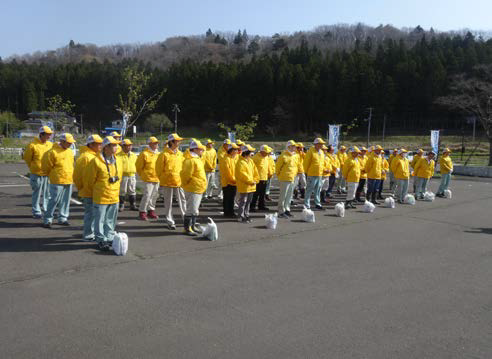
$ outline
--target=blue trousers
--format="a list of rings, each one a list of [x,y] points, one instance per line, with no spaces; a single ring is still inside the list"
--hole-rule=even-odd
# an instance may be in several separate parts
[[[93,203],[94,219],[94,224],[95,240],[99,243],[108,242],[112,242],[115,234],[116,223],[117,221],[118,209],[119,203],[111,204],[97,204]]]
[[[304,206],[309,209],[310,207],[310,202],[311,194],[315,193],[314,194],[314,201],[316,205],[321,206],[320,195],[321,186],[322,182],[322,177],[320,176],[307,176],[307,187],[306,189],[304,202]]]
[[[415,192],[417,197],[422,198],[427,189],[427,186],[429,179],[425,178],[415,177],[416,188],[416,192]]]
[[[50,197],[47,210],[44,215],[44,224],[52,223],[53,218],[55,210],[58,206],[58,223],[62,223],[67,221],[69,216],[70,201],[72,192],[72,184],[64,185],[50,184],[49,187]]]
[[[49,181],[48,176],[41,176],[34,174],[30,174],[30,184],[33,192],[32,195],[32,215],[40,215],[47,210],[49,197],[49,185],[48,187]],[[41,195],[43,198],[42,207],[40,207],[40,203]]]
[[[86,240],[94,240],[95,237],[94,232],[94,216],[93,203],[92,198],[83,198],[84,210],[84,218],[83,235],[83,239]]]
[[[405,197],[408,193],[409,180],[407,179],[396,179],[397,186],[396,193],[396,197],[399,201],[403,201]]]
[[[378,192],[381,180],[379,179],[368,179],[367,182],[367,192],[369,193]]]
[[[444,194],[444,191],[448,189],[450,182],[451,178],[451,174],[449,173],[447,174],[441,174],[441,181],[437,194]]]

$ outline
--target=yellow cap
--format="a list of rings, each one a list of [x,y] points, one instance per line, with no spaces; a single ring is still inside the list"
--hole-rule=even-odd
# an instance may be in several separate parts
[[[236,139],[236,144],[239,146],[243,146],[246,144],[244,142],[238,139],[237,141]]]
[[[129,139],[124,139],[122,142],[123,145],[133,145],[132,141]]]
[[[148,138],[147,143],[147,144],[154,143],[159,143],[159,141],[156,137],[152,136]]]
[[[296,142],[296,147],[303,148],[304,148],[304,147],[303,143],[299,142],[297,144]]]
[[[424,153],[424,150],[422,149],[418,149],[417,153],[422,154]]]
[[[241,147],[241,151],[244,152],[248,151],[253,152],[256,150],[256,149],[249,145],[250,144],[245,144]]]
[[[407,153],[408,151],[404,148],[402,148],[398,151],[401,153]]]
[[[229,143],[228,146],[228,150],[231,149],[239,149],[239,145],[238,147],[235,143]]]
[[[223,145],[224,144],[230,145],[231,143],[230,139],[226,139],[223,141]]]
[[[367,151],[367,148],[363,146],[360,148],[361,153],[363,151]]]
[[[445,148],[443,151],[443,153],[451,153],[452,152],[449,148]]]
[[[297,146],[297,144],[294,140],[290,140],[287,142],[287,146]]]
[[[95,134],[90,136],[89,136],[86,141],[86,143],[87,145],[91,143],[102,143],[103,141],[103,140],[99,135]]]
[[[167,142],[175,140],[177,141],[181,141],[185,139],[181,137],[176,133],[173,133],[169,135],[167,140],[169,141]]]
[[[206,148],[200,141],[196,139],[192,139],[192,141],[190,143],[189,148],[190,150],[195,149],[200,149],[205,150]]]
[[[207,144],[213,144],[216,142],[211,139],[207,139]]]
[[[322,149],[324,150],[328,150],[328,147],[327,146],[323,144]]]
[[[76,142],[72,134],[68,133],[65,133],[60,136],[60,141],[65,141],[72,144]]]
[[[314,144],[325,144],[326,142],[321,138],[317,138],[314,140]]]
[[[121,134],[116,131],[114,131],[110,133],[110,136],[115,137],[121,137]]]
[[[373,148],[376,150],[383,150],[383,147],[379,145],[377,145]]]
[[[340,146],[340,148],[338,149],[342,150],[346,150],[346,146],[342,146],[344,145]]]
[[[112,136],[107,136],[106,138],[105,136],[103,143],[103,147],[110,144],[118,144],[122,142],[118,140],[117,140]]]
[[[349,152],[361,153],[359,152],[361,152],[357,146],[352,146],[354,147],[350,148]]]
[[[267,145],[264,145],[260,146],[260,152],[266,152],[267,154],[271,153],[273,149]]]
[[[52,129],[48,126],[43,126],[41,127],[40,127],[39,131],[40,135],[42,133],[53,134],[53,133]]]

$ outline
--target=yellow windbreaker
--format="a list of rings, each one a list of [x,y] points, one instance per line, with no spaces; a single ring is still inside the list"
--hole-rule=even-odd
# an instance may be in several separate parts
[[[165,187],[170,187],[174,188],[181,187],[182,183],[181,178],[181,173],[183,162],[185,158],[182,152],[177,149],[174,153],[170,148],[166,147],[161,153],[158,157],[156,164],[156,172],[158,179],[159,177],[160,186]],[[192,158],[188,151],[188,158]],[[202,164],[203,167],[203,161]]]
[[[45,154],[53,147],[53,142],[47,141],[43,144],[39,138],[36,138],[28,145],[24,153],[24,157],[23,158],[29,168],[30,173],[40,176],[48,176],[42,169],[42,159]]]
[[[365,171],[365,167],[368,157],[367,153],[364,157],[360,156],[357,158],[360,166],[360,179],[367,179],[367,174]]]
[[[351,156],[349,156],[345,161],[342,170],[342,175],[346,180],[347,182],[358,183],[360,179],[360,168],[359,157],[355,158],[355,159]]]
[[[307,176],[323,176],[324,166],[324,155],[323,150],[317,151],[313,145],[307,152],[303,162],[305,172]]]
[[[219,167],[221,180],[221,187],[225,187],[229,185],[236,186],[235,169],[235,163],[236,165],[235,159],[231,155],[226,153],[222,158],[219,163]]]
[[[237,189],[239,193],[250,193],[256,191],[256,185],[259,181],[259,176],[258,171],[251,157],[247,157],[241,156],[237,162],[235,170],[236,179],[237,185]]]
[[[156,150],[155,154],[150,148],[145,148],[139,155],[136,161],[136,170],[138,174],[142,181],[146,182],[155,183],[160,181],[156,173],[156,162],[159,154]]]
[[[448,155],[444,156],[443,154],[440,159],[440,173],[442,174],[446,174],[450,173],[453,169],[453,164],[450,156]]]
[[[65,149],[61,147],[58,143],[53,145],[52,149],[45,154],[42,159],[42,171],[48,175],[49,175],[50,183],[53,184],[64,185],[73,183],[74,159],[74,155],[71,148]]]
[[[346,162],[348,158],[348,154],[345,152],[343,153],[339,151],[337,154],[337,158],[339,163],[339,167],[341,171],[343,168],[344,163]]]
[[[82,154],[76,161],[75,167],[73,175],[73,181],[76,186],[78,190],[78,196],[82,198],[92,198],[92,192],[90,188],[84,187],[83,182],[84,174],[87,170],[90,162],[99,154],[87,147]]]
[[[391,166],[391,169],[396,179],[408,179],[410,175],[409,168],[409,162],[407,158],[403,158],[400,154],[393,159]]]
[[[414,173],[416,177],[429,179],[434,175],[435,161],[433,160],[428,161],[428,159],[424,157],[422,157],[416,164],[414,168]]]
[[[381,156],[374,154],[368,157],[365,164],[365,171],[367,175],[367,178],[371,179],[375,179],[377,180],[381,179],[381,174],[383,169]]]
[[[268,157],[268,179],[272,178],[275,173],[275,166],[276,168],[275,162],[272,156],[270,155],[266,157]]]
[[[92,192],[93,203],[102,205],[119,203],[119,195],[120,187],[123,171],[123,164],[120,156],[116,155],[114,164],[108,162],[107,166],[102,154],[99,154],[92,159],[83,175],[83,187]],[[108,182],[110,177],[118,176],[119,180],[113,183]]]
[[[324,153],[324,165],[323,176],[325,177],[329,177],[331,176],[332,168],[333,170],[332,159],[326,154],[328,153]]]
[[[184,160],[180,174],[182,187],[184,191],[192,193],[202,194],[206,191],[207,185],[206,173],[201,158],[197,155],[192,154],[190,153],[189,157]]]
[[[123,169],[123,176],[134,176],[136,173],[136,167],[137,155],[134,153],[130,151],[129,153],[124,153],[126,152],[122,151],[116,154],[118,155],[116,156],[120,157],[122,163]]]
[[[217,164],[217,153],[215,149],[213,148],[207,148],[202,155],[202,158],[204,162],[205,168],[205,172],[209,173],[211,172],[215,172],[215,171]]]
[[[381,175],[381,179],[384,180],[385,180],[387,176],[387,172],[389,171],[389,163],[387,159],[383,157],[382,160],[382,170],[383,168]]]
[[[304,173],[304,161],[306,154],[304,151],[299,151],[301,152],[297,152],[298,156],[299,156],[298,173]]]
[[[299,172],[299,168],[300,158],[298,153],[292,153],[286,150],[278,157],[276,165],[276,174],[279,181],[293,182],[296,176]]]
[[[328,157],[330,158],[332,170],[331,168],[331,175],[336,175],[337,169],[340,169],[340,163],[338,158],[336,155],[329,153],[328,152]]]
[[[84,146],[80,146],[79,149],[78,154],[79,152],[79,157],[83,154],[89,150],[90,150],[88,146],[86,145],[82,145]]]
[[[269,156],[264,156],[259,152],[258,152],[252,158],[255,165],[257,169],[259,176],[259,180],[264,181],[268,180],[269,176],[270,167],[270,163],[268,159]]]
[[[413,158],[411,162],[410,163],[411,168],[413,168],[414,169],[417,163],[421,158],[422,160],[422,155],[416,154]]]

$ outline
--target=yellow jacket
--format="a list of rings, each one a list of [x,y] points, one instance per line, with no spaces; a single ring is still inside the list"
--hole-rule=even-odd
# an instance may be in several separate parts
[[[207,148],[204,152],[202,156],[203,162],[204,160],[205,170],[207,172],[215,172],[215,171],[217,164],[217,153],[215,149],[213,148]]]
[[[323,150],[317,151],[313,145],[307,152],[303,162],[305,172],[307,176],[323,176],[324,166],[324,155]]]
[[[346,180],[347,182],[358,183],[360,179],[360,166],[359,157],[354,158],[350,155],[345,161],[342,170],[342,175]]]
[[[237,162],[235,170],[236,179],[237,185],[237,189],[239,193],[250,193],[256,191],[256,185],[259,181],[259,176],[258,171],[251,157],[247,157],[241,156]]]
[[[372,179],[377,179],[375,180],[381,179],[381,176],[383,168],[382,164],[382,160],[381,156],[374,154],[368,157],[365,164],[365,171],[367,175],[367,178]]]
[[[177,149],[174,153],[170,148],[166,147],[160,154],[157,159],[156,166],[156,172],[158,179],[159,177],[160,186],[165,187],[172,187],[174,188],[181,187],[182,183],[181,178],[181,174],[183,163],[185,159],[183,153]],[[188,151],[188,158],[192,158]],[[203,161],[202,164],[203,167]]]
[[[28,145],[24,153],[24,157],[23,158],[29,168],[30,173],[40,176],[48,176],[42,169],[42,159],[45,154],[53,147],[53,142],[47,141],[43,144],[39,138],[36,138]]]
[[[357,158],[359,162],[361,174],[360,175],[360,179],[367,179],[367,174],[365,171],[365,166],[368,159],[368,155],[366,154],[364,157],[360,156]]]
[[[264,181],[268,180],[270,172],[270,162],[268,158],[271,157],[268,155],[264,156],[259,152],[258,152],[252,158],[255,165],[257,169],[259,176],[259,180]]]
[[[411,162],[410,161],[410,166],[414,169],[417,163],[421,158],[422,160],[422,155],[416,154],[413,158]]]
[[[120,151],[117,155],[121,160],[123,168],[123,176],[134,176],[136,173],[136,167],[137,155],[134,153],[130,151],[129,153],[125,153],[124,151]]]
[[[324,156],[324,165],[323,176],[326,177],[330,177],[333,169],[332,159],[325,153]],[[336,172],[336,167],[335,170]]]
[[[190,153],[189,157],[185,159],[182,165],[182,169],[180,173],[182,187],[184,191],[192,193],[202,194],[206,191],[207,185],[206,173],[201,159],[198,155],[194,155]]]
[[[453,165],[451,157],[448,155],[444,156],[444,155],[440,157],[440,173],[442,174],[446,174],[450,173],[453,169]]]
[[[83,182],[84,175],[90,163],[98,154],[89,148],[87,146],[86,148],[80,157],[76,161],[75,167],[73,175],[73,181],[76,186],[78,190],[78,196],[82,198],[92,198],[92,192],[90,188],[84,187]]]
[[[229,185],[236,186],[235,169],[236,160],[230,155],[226,153],[219,162],[219,166],[221,181],[221,187],[225,187]]]
[[[393,159],[391,166],[391,169],[396,179],[408,179],[410,175],[409,168],[409,162],[407,158],[403,158],[400,154]]]
[[[395,157],[392,153],[389,157],[388,164],[389,162],[390,169],[388,169],[392,172],[391,166],[392,162]]]
[[[339,163],[339,168],[342,169],[344,164],[347,160],[348,158],[348,154],[346,153],[347,152],[343,153],[339,151],[337,154],[337,158]]]
[[[82,145],[84,146],[80,146],[79,149],[78,154],[79,152],[79,157],[83,154],[89,150],[90,150],[88,146],[86,145]]]
[[[276,174],[279,181],[293,182],[296,176],[299,172],[299,167],[300,159],[299,154],[295,153],[293,154],[286,150],[278,157],[276,165]]]
[[[387,159],[383,157],[382,160],[382,170],[383,168],[381,175],[381,179],[384,180],[385,180],[387,176],[387,172],[389,171],[389,163]]]
[[[275,173],[276,165],[274,160],[272,156],[270,155],[266,157],[268,157],[268,177],[269,179],[272,178]]]
[[[73,183],[74,159],[74,155],[71,149],[72,148],[64,149],[57,143],[42,157],[42,171],[48,175],[49,175],[50,183],[53,184],[64,185]]]
[[[434,175],[435,161],[433,160],[428,161],[426,157],[422,157],[416,164],[414,168],[414,175],[420,178],[425,178],[429,179],[430,178]]]
[[[83,181],[83,187],[92,192],[93,203],[98,204],[114,204],[119,203],[119,195],[120,187],[123,171],[123,164],[120,156],[116,155],[115,158],[115,163],[110,164],[109,162],[107,167],[106,163],[102,154],[97,154],[91,161],[84,174]],[[114,183],[109,183],[109,177],[119,176],[119,180]]]
[[[328,157],[330,158],[331,164],[331,175],[336,175],[337,169],[340,169],[340,163],[338,157],[334,154],[328,153]]]
[[[142,181],[146,182],[155,183],[160,181],[156,173],[156,162],[159,155],[158,151],[154,152],[148,148],[145,148],[139,155],[136,161],[136,170],[138,174]]]
[[[301,152],[297,152],[298,156],[299,156],[298,173],[304,173],[304,161],[306,154],[304,151],[299,151]]]

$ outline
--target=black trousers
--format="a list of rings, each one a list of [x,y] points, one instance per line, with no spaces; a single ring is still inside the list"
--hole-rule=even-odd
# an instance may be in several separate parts
[[[223,193],[223,208],[224,216],[234,216],[234,201],[236,194],[236,186],[229,185],[225,187],[222,187]]]
[[[336,182],[336,178],[335,175],[331,174],[331,176],[329,178],[329,187],[327,191],[327,193],[331,194],[332,191],[335,183]]]
[[[381,179],[380,184],[378,190],[379,194],[380,192],[380,195],[383,190],[384,183],[384,179]]]
[[[356,190],[356,195],[357,193],[360,197],[360,193],[362,193],[363,192],[366,181],[366,179],[360,179],[359,182],[359,184]]]
[[[265,196],[267,181],[263,181],[259,180],[261,181],[256,185],[256,191],[254,192],[250,208],[254,209],[255,208],[258,201],[258,208],[261,209],[265,208]]]

